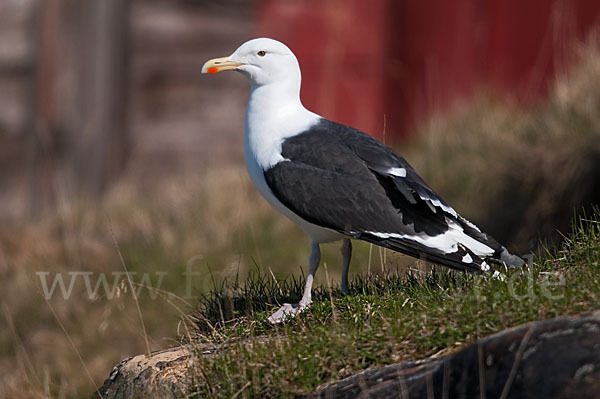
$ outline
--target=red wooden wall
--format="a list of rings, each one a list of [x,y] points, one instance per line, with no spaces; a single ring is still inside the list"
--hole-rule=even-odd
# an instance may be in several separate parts
[[[447,110],[457,101],[468,98],[477,88],[484,87],[510,96],[527,105],[534,104],[545,96],[555,74],[567,68],[575,40],[584,40],[589,31],[600,28],[600,1],[596,0],[436,0],[261,0],[259,4],[259,36],[271,37],[285,42],[298,56],[303,74],[302,98],[306,107],[331,119],[360,128],[377,137],[382,138],[385,114],[387,138],[400,139],[432,113]]]

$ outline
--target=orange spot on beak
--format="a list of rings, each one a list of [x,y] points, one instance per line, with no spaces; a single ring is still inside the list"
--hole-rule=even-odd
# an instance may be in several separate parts
[[[210,74],[215,74],[219,72],[218,68],[214,67],[211,67],[207,69],[206,72]]]

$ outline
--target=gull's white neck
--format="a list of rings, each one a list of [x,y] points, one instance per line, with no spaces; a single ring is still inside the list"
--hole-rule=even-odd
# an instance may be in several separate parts
[[[245,123],[245,155],[247,165],[250,169],[249,161],[254,161],[264,171],[284,159],[281,154],[281,144],[284,139],[295,135],[309,128],[318,122],[319,116],[307,110],[301,103],[299,94],[300,90],[300,80],[288,80],[265,85],[252,86],[246,112]]]
[[[264,172],[284,159],[281,153],[283,140],[308,129],[319,121],[321,117],[307,110],[302,104],[299,97],[299,87],[294,91],[279,85],[252,86],[246,113],[245,130],[245,160],[248,173],[254,185],[261,194],[272,206],[298,225],[315,242],[327,242],[343,238],[339,233],[310,223],[301,218],[281,203],[272,192],[266,181]]]

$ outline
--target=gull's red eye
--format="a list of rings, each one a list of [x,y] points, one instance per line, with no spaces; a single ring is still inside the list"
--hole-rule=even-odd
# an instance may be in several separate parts
[[[263,57],[266,55],[266,52],[262,50],[260,51],[258,51],[257,54],[258,56]]]

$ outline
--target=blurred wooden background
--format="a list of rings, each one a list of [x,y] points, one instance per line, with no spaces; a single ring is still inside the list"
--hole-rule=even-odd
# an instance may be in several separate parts
[[[399,141],[413,133],[416,127],[433,114],[446,111],[483,89],[518,101],[524,105],[534,105],[545,97],[556,74],[565,73],[575,44],[600,26],[600,0],[379,0],[373,1],[351,0],[304,0],[260,0],[259,34],[279,38],[293,48],[303,68],[304,83],[302,95],[306,106],[340,122],[357,127],[381,139],[385,121],[387,139]]]
[[[99,196],[117,178],[131,178],[140,185],[178,174],[192,174],[222,162],[241,162],[243,118],[248,88],[241,75],[201,77],[200,70],[205,59],[226,55],[252,36],[268,36],[284,41],[297,54],[303,69],[303,100],[307,107],[332,119],[358,127],[381,139],[385,121],[388,142],[403,139],[431,115],[448,110],[483,87],[530,105],[543,98],[553,78],[567,68],[570,49],[600,24],[600,3],[596,0],[508,0],[408,1],[228,0],[213,2],[205,0],[0,0],[0,221],[34,217],[56,207],[58,197],[77,199]]]
[[[238,163],[242,156],[243,114],[248,90],[242,79],[206,79],[199,74],[204,60],[234,49],[252,35],[251,2],[228,0],[213,4],[207,1],[104,0],[100,1],[56,0],[0,0],[0,205],[0,219],[5,221],[38,216],[48,209],[55,209],[57,200],[96,197],[118,178],[125,176],[140,182],[203,168],[226,157]]]

